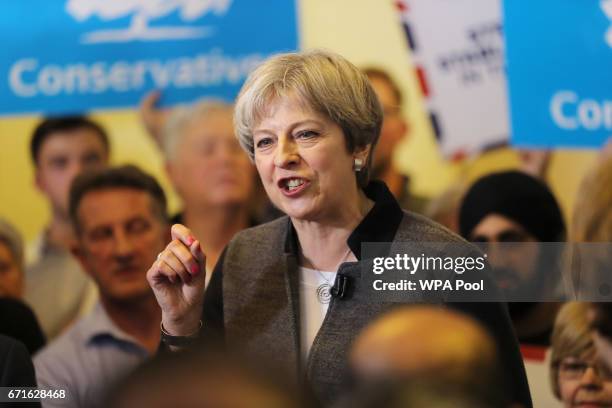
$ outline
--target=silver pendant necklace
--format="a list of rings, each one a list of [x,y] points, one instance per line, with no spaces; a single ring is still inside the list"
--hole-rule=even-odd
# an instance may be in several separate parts
[[[317,269],[315,269],[319,275],[325,282],[320,284],[316,289],[317,300],[318,300],[320,304],[329,304],[331,300],[332,295],[331,291],[333,286],[331,282],[331,279],[327,279],[321,271]],[[341,261],[337,264],[336,271],[337,271],[339,265],[343,263],[348,257],[350,253],[350,247],[344,256]]]
[[[319,274],[326,282],[321,284],[316,288],[316,293],[319,303],[324,304],[328,304],[331,299],[331,288],[332,290],[331,280],[327,280],[320,270],[316,270]]]

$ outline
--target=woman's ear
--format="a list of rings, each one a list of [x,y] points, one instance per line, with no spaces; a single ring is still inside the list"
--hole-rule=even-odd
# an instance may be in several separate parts
[[[369,144],[368,145],[361,147],[357,147],[353,153],[354,159],[355,157],[356,162],[359,161],[361,162],[361,167],[365,167],[370,156],[372,146],[373,145]]]

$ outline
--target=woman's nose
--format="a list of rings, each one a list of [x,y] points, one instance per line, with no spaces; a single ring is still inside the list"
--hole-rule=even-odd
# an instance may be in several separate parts
[[[274,163],[277,167],[288,167],[297,164],[299,161],[299,156],[296,144],[291,138],[279,138],[276,150],[275,152]]]
[[[581,385],[591,388],[597,388],[601,386],[602,381],[597,372],[595,368],[590,365],[583,374],[581,378]]]

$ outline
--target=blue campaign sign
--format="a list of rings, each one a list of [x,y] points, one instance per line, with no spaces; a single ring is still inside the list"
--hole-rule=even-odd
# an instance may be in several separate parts
[[[0,56],[0,114],[45,113],[70,113],[97,108],[114,108],[136,106],[146,90],[163,89],[164,103],[170,104],[210,96],[232,100],[250,71],[270,55],[298,49],[296,2],[291,0],[268,0],[264,2],[244,0],[29,0],[3,3],[0,15],[0,34],[4,39]]]
[[[504,5],[504,20],[511,115],[511,131],[513,144],[525,147],[599,147],[612,133],[612,0],[547,0],[529,1],[505,0]]]

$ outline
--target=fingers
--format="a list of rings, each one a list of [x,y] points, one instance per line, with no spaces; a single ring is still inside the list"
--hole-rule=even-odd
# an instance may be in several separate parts
[[[154,91],[149,92],[145,95],[141,101],[140,105],[140,109],[143,114],[149,114],[156,110],[155,106],[161,97],[161,93],[157,90],[152,90]]]
[[[159,254],[158,258],[153,265],[147,275],[150,283],[158,283],[166,281],[173,283],[181,281],[189,285],[200,272],[196,262],[187,249],[183,246],[183,250],[189,255],[180,258],[176,254],[176,250],[166,249]],[[174,240],[169,246],[176,242]],[[183,245],[178,242],[176,245]],[[192,266],[185,266],[187,265],[194,265]]]
[[[161,95],[160,91],[151,91],[142,98],[139,108],[141,119],[146,129],[156,142],[161,148],[161,142],[162,132],[166,122],[168,114],[168,110],[161,109],[157,106],[160,101]]]
[[[609,137],[600,154],[600,161],[604,161],[607,160],[612,157],[612,137]]]
[[[200,244],[198,240],[196,240],[189,248],[190,252],[197,261],[198,265],[201,270],[204,270],[206,263],[205,259],[205,255],[202,250]]]
[[[151,91],[145,95],[140,104],[139,109],[141,117],[145,126],[150,133],[154,134],[159,131],[157,121],[157,116],[158,114],[157,109],[155,106],[159,100],[161,95],[159,91]]]
[[[178,272],[183,270],[191,275],[198,275],[200,272],[200,266],[198,257],[191,253],[191,249],[178,240],[173,240],[162,253],[162,258],[168,262],[170,266]],[[192,246],[197,246],[199,251],[199,243],[195,240]]]
[[[181,224],[174,224],[171,228],[171,235],[173,240],[177,240],[182,242],[187,248],[191,247],[196,240],[192,233],[190,229]]]
[[[166,266],[177,275],[180,280],[186,283],[190,283],[192,280],[192,275],[196,275],[191,271],[196,270],[197,266],[195,267],[196,262],[186,248],[180,243],[173,241],[168,245],[167,249],[163,251],[160,254],[158,261]],[[176,248],[172,248],[173,245]]]
[[[205,274],[205,255],[201,249],[199,241],[195,240],[190,230],[181,224],[176,224],[172,226],[171,232],[173,240],[167,246],[159,255],[153,267],[158,269],[158,272],[152,272],[152,278],[155,282],[165,278],[173,284],[179,280],[189,284],[194,278]]]
[[[164,284],[168,282],[173,283],[177,282],[180,278],[176,271],[169,266],[166,262],[161,259],[161,253],[160,257],[155,261],[151,267],[147,272],[146,276],[149,283],[151,287],[155,288],[160,284]]]

